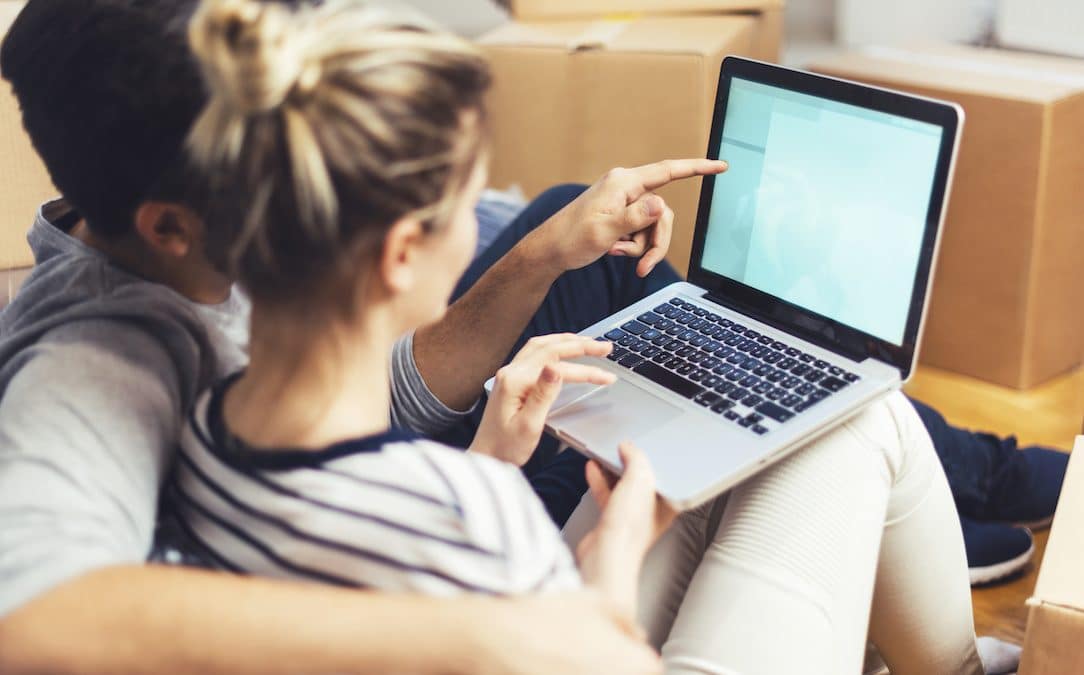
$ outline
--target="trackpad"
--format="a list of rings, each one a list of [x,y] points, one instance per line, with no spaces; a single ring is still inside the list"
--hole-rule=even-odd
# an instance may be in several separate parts
[[[551,415],[548,421],[551,426],[574,438],[593,451],[616,460],[617,446],[624,441],[634,441],[638,437],[642,437],[683,414],[683,410],[659,397],[623,380],[619,379],[616,383],[562,409]]]

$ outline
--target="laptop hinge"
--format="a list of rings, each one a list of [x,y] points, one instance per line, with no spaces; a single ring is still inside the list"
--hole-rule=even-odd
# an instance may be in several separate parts
[[[791,322],[785,323],[733,300],[706,291],[703,296],[706,299],[793,335],[855,362],[862,362],[870,356],[860,343],[850,347],[844,342],[826,335],[815,329],[815,326],[804,327]]]

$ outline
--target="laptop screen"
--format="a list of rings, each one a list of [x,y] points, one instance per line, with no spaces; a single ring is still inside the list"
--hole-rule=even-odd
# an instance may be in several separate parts
[[[719,157],[730,162],[729,171],[715,179],[701,262],[703,268],[898,346],[904,342],[942,142],[942,126],[734,77],[731,82],[721,138],[713,139]]]

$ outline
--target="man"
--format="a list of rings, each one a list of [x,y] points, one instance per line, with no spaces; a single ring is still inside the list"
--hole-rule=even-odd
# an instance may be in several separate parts
[[[29,236],[39,264],[0,320],[0,600],[0,670],[108,672],[448,672],[541,673],[654,672],[659,663],[634,629],[589,594],[550,599],[437,601],[428,599],[381,597],[142,565],[151,546],[158,486],[167,468],[178,425],[195,392],[245,361],[247,306],[205,257],[199,222],[200,195],[189,192],[181,146],[204,98],[198,73],[189,59],[184,27],[194,3],[186,0],[31,0],[3,42],[0,65],[20,101],[25,125],[66,201],[44,207]],[[532,231],[464,293],[443,322],[404,340],[396,350],[395,416],[399,422],[432,434],[462,416],[475,402],[485,379],[501,365],[558,277],[577,268],[615,283],[596,299],[597,311],[607,312],[658,282],[651,272],[665,256],[673,214],[651,191],[675,178],[723,170],[725,164],[700,160],[613,172],[577,199],[524,214]],[[604,254],[620,255],[597,267],[590,264]],[[557,491],[555,503],[580,499]]]

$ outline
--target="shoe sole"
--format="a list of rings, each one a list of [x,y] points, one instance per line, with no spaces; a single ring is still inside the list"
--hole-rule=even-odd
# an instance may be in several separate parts
[[[969,568],[970,583],[972,586],[988,584],[1005,578],[1014,574],[1022,569],[1030,562],[1034,555],[1035,547],[1033,542],[1027,551],[1013,559],[993,565],[983,567]]]
[[[1047,529],[1052,523],[1055,516],[1052,515],[1038,520],[1027,522],[1011,523],[1011,526],[1028,529],[1032,531]]]

